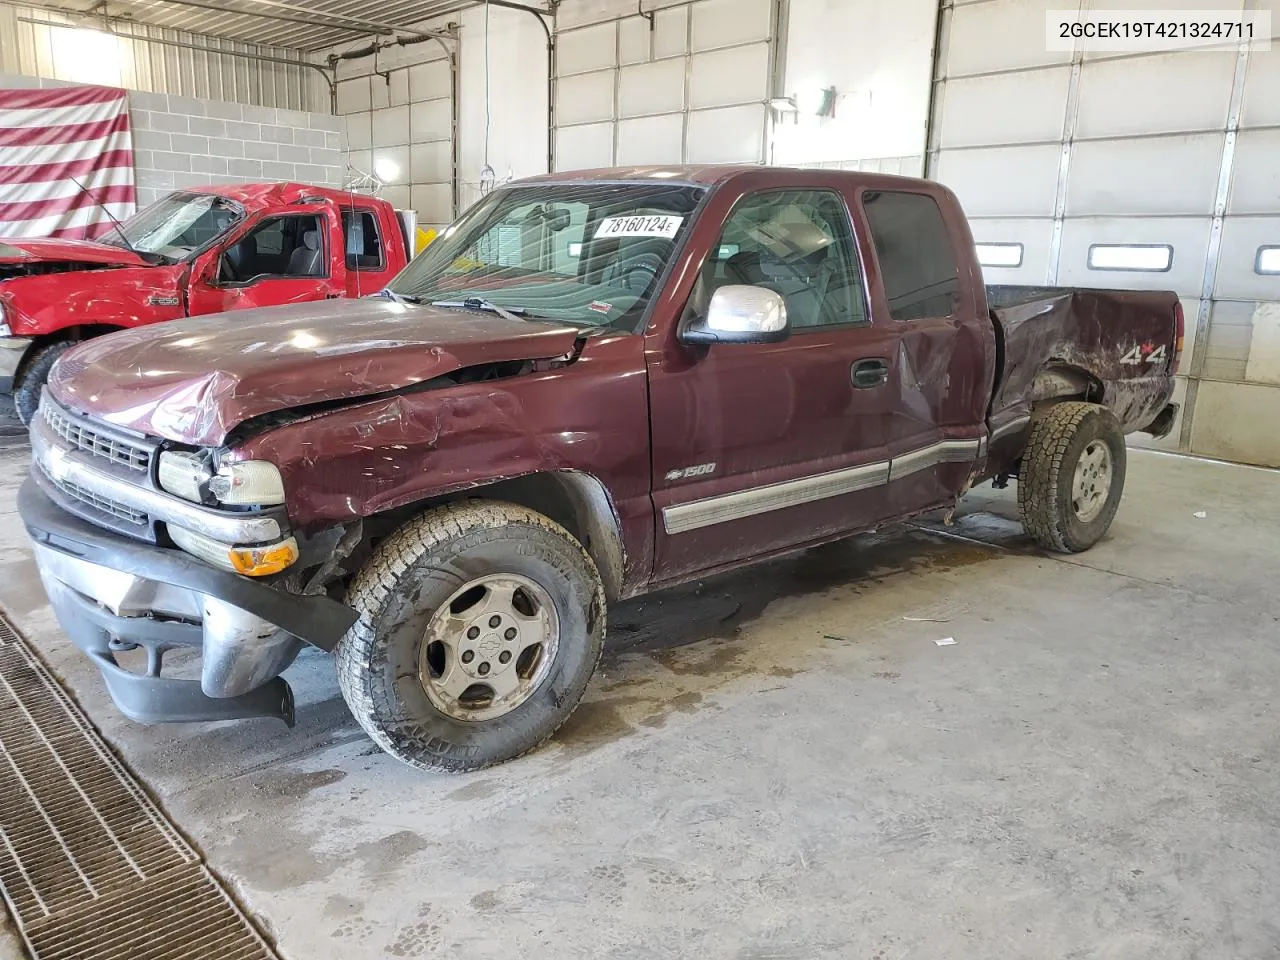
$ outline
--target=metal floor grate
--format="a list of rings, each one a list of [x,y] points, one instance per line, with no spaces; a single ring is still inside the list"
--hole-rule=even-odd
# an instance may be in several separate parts
[[[272,960],[276,956],[200,859],[110,751],[77,706],[11,626],[0,615],[0,889],[35,960]]]

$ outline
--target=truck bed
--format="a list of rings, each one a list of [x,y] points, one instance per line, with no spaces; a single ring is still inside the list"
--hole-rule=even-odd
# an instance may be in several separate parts
[[[1180,305],[1174,292],[1114,290],[1088,288],[993,285],[987,287],[988,305],[997,335],[997,373],[989,419],[994,433],[1026,419],[1035,401],[1074,392],[1111,408],[1127,433],[1145,429],[1159,416],[1171,397],[1180,336]]]

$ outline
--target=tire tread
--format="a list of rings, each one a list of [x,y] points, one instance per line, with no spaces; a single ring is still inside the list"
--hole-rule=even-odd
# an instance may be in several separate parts
[[[533,527],[553,535],[572,545],[596,588],[596,604],[604,633],[605,605],[603,587],[596,566],[582,545],[565,529],[540,513],[516,504],[497,501],[463,501],[435,507],[401,526],[382,542],[354,578],[348,591],[348,601],[359,616],[335,651],[339,688],[361,727],[384,750],[403,761],[421,769],[461,773],[487,766],[496,761],[474,758],[437,738],[434,743],[419,744],[432,754],[429,762],[417,752],[408,755],[388,730],[388,721],[397,721],[398,707],[376,680],[379,647],[375,619],[387,600],[393,595],[405,574],[423,557],[476,530],[520,526]],[[527,754],[549,739],[571,714],[570,710],[536,742],[504,760]],[[593,674],[602,652],[598,647],[590,667]]]

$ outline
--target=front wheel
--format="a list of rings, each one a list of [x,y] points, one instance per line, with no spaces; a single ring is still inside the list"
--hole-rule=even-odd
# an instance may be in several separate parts
[[[555,732],[577,706],[599,659],[605,631],[605,596],[596,567],[581,545],[563,528],[534,511],[507,502],[475,501],[438,507],[403,525],[380,545],[351,583],[348,600],[360,616],[336,650],[339,684],[346,701],[363,728],[387,752],[416,768],[465,773],[527,753]]]
[[[1037,418],[1030,433],[1018,479],[1018,499],[1024,528],[1041,546],[1059,552],[1082,552],[1097,543],[1110,527],[1122,497],[1126,467],[1126,450],[1122,428],[1112,413],[1101,405],[1071,401],[1058,403]]]
[[[45,384],[55,363],[73,344],[69,342],[55,342],[37,348],[31,352],[14,383],[13,396],[16,413],[24,426],[29,426],[36,414]]]

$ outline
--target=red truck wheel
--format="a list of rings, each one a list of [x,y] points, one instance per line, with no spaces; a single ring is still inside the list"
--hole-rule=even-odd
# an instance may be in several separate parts
[[[44,386],[55,363],[73,344],[69,342],[55,342],[39,347],[32,351],[18,375],[14,384],[13,395],[16,412],[23,425],[29,425],[36,414]]]
[[[605,592],[593,561],[571,534],[541,514],[517,505],[493,501],[471,501],[434,508],[399,528],[382,543],[355,577],[347,599],[360,615],[336,651],[340,689],[358,722],[383,749],[416,768],[464,773],[520,756],[543,742],[568,718],[583,695],[601,653],[605,628]]]
[[[1108,531],[1122,498],[1126,465],[1126,450],[1122,428],[1111,411],[1100,405],[1073,401],[1058,403],[1035,420],[1023,457],[1018,482],[1018,499],[1024,528],[1042,547],[1059,552],[1080,552],[1090,548]]]

